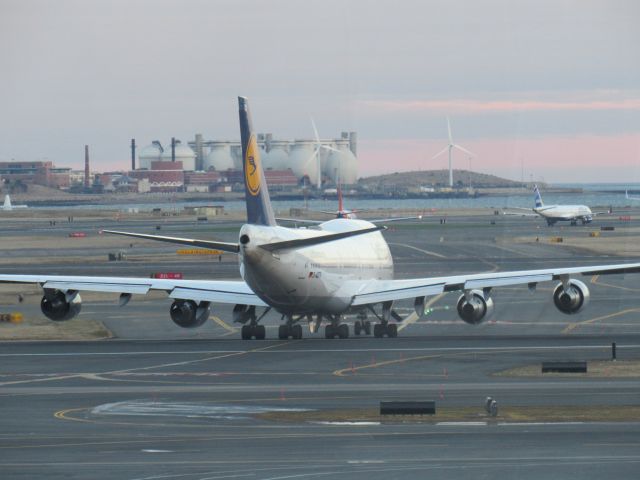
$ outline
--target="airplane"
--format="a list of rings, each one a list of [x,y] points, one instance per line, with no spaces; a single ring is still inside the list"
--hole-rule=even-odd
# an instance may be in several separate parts
[[[28,208],[28,206],[26,205],[12,205],[11,201],[9,194],[5,195],[3,206],[1,207],[3,211],[10,211],[14,209],[21,208]]]
[[[364,209],[345,209],[342,193],[341,185],[338,183],[337,189],[338,205],[338,209],[334,211],[321,210],[320,213],[334,216],[337,219],[356,219],[358,213],[368,211]],[[416,215],[418,216],[398,217],[394,217],[375,219],[367,219],[367,221],[374,224],[379,223],[384,223],[407,220],[422,220],[423,215]],[[279,217],[275,217],[277,221],[284,221],[298,223],[318,225],[324,223],[324,221]]]
[[[538,186],[534,185],[535,201],[535,205],[533,209],[522,208],[518,207],[511,207],[520,210],[532,211],[535,213],[529,214],[510,212],[504,212],[504,215],[533,216],[540,216],[544,218],[549,226],[552,226],[559,221],[570,221],[572,226],[575,226],[579,220],[583,225],[592,222],[594,215],[599,215],[611,212],[600,212],[594,213],[588,206],[582,205],[544,205]]]
[[[555,307],[566,315],[576,314],[588,304],[590,295],[587,285],[574,276],[640,273],[640,263],[634,263],[466,274],[408,279],[393,279],[393,261],[388,245],[381,232],[385,228],[360,219],[332,219],[319,225],[318,229],[297,229],[278,226],[275,221],[247,98],[238,97],[247,221],[240,229],[237,243],[159,236],[130,232],[108,231],[114,234],[238,253],[241,280],[191,280],[120,277],[0,274],[0,283],[38,284],[45,290],[41,302],[41,312],[52,321],[64,321],[75,317],[81,309],[80,291],[111,292],[120,294],[120,306],[126,305],[134,294],[145,294],[151,290],[165,291],[173,301],[169,310],[171,320],[184,329],[198,327],[208,321],[211,303],[232,304],[234,321],[242,324],[241,335],[243,339],[265,339],[265,326],[259,323],[269,311],[274,310],[283,316],[278,335],[279,339],[302,338],[302,321],[308,321],[310,330],[316,331],[324,320],[326,338],[348,338],[350,329],[342,320],[347,313],[359,314],[360,328],[370,312],[378,321],[373,328],[374,337],[397,337],[397,322],[403,319],[393,308],[394,301],[413,300],[415,312],[422,319],[424,315],[426,297],[447,292],[461,292],[456,304],[457,313],[464,322],[475,325],[489,319],[495,308],[491,293],[494,287],[526,285],[533,291],[538,283],[555,281],[552,297]]]

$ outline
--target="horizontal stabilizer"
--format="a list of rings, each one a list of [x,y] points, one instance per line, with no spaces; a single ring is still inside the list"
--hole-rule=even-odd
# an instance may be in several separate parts
[[[386,229],[386,227],[380,226],[375,227],[331,234],[298,239],[282,241],[278,242],[260,245],[260,248],[269,251],[273,251],[286,249],[301,248],[325,243],[350,237],[374,232]]]
[[[226,252],[237,253],[239,252],[239,245],[235,243],[218,242],[214,241],[191,239],[144,234],[106,230],[102,230],[105,233],[113,234],[131,237],[158,241],[178,244],[209,249],[221,250]]]

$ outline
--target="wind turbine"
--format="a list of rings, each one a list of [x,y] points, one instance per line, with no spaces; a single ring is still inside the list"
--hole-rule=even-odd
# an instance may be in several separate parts
[[[310,117],[314,133],[315,142],[314,145],[314,150],[313,154],[308,158],[311,159],[315,156],[316,157],[318,173],[317,184],[318,191],[320,190],[322,185],[321,184],[322,175],[320,154],[319,154],[321,149],[324,149],[337,152],[338,150],[332,147],[325,145],[321,143],[317,129],[314,121],[312,117]]]
[[[449,144],[441,151],[431,158],[432,160],[438,157],[447,151],[448,151],[449,182],[449,187],[452,188],[453,186],[452,161],[452,150],[455,148],[466,153],[472,157],[475,157],[476,155],[459,145],[453,143],[450,122],[449,117],[447,117],[447,121],[448,133]]]

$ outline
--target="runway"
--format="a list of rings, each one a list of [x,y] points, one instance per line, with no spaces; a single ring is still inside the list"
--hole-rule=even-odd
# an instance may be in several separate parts
[[[512,407],[550,408],[571,406],[613,409],[638,404],[640,382],[637,377],[519,377],[499,375],[506,370],[553,360],[609,361],[612,341],[616,342],[619,362],[640,358],[640,340],[636,282],[622,276],[584,278],[592,290],[591,306],[577,316],[560,315],[551,304],[552,285],[541,285],[533,295],[525,288],[495,289],[496,314],[492,321],[473,327],[458,320],[454,310],[457,294],[448,294],[434,300],[426,317],[403,326],[397,339],[361,337],[330,341],[307,332],[301,341],[275,341],[278,315],[267,316],[267,341],[241,341],[227,307],[214,308],[210,321],[199,330],[182,330],[168,319],[169,301],[137,297],[124,309],[109,300],[85,301],[80,318],[102,320],[115,338],[91,342],[0,342],[0,394],[2,409],[0,441],[0,470],[4,478],[206,479],[231,478],[285,479],[324,478],[557,478],[636,478],[640,459],[640,419],[619,422],[582,420],[566,422],[489,420],[482,414],[484,398],[493,396],[502,410]],[[604,262],[599,255],[546,243],[503,243],[495,238],[524,236],[531,224],[527,219],[491,226],[488,217],[451,220],[447,226],[399,227],[385,233],[393,251],[397,277],[540,267],[547,264],[574,265]],[[228,278],[238,273],[235,259],[200,261],[176,258],[174,248],[135,244],[128,262],[51,262],[45,267],[70,273],[102,274],[104,266],[126,274],[147,275],[151,269],[170,269],[182,264],[189,278]],[[439,408],[477,409],[477,419],[406,421],[399,417],[373,422],[324,423],[290,420],[290,412],[356,411],[376,408],[383,400],[434,400]],[[42,265],[7,261],[1,267],[35,273]],[[106,252],[87,246],[84,255],[95,258]],[[38,305],[23,305],[25,315],[38,315]],[[135,251],[142,248],[150,263],[136,260]],[[412,304],[397,306],[403,315],[411,315]],[[583,235],[581,227],[562,234]]]

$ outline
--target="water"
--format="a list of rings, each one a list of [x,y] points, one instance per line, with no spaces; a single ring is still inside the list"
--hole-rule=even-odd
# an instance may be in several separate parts
[[[428,199],[358,199],[345,196],[345,209],[421,209],[425,210],[459,208],[486,208],[497,209],[514,207],[533,208],[533,191],[529,194],[504,196],[486,196],[474,198]],[[625,199],[625,190],[632,192],[640,192],[640,184],[626,184],[620,183],[612,184],[595,183],[591,184],[556,184],[552,186],[567,188],[582,188],[584,193],[542,193],[545,205],[562,204],[581,204],[593,207],[615,207],[640,206],[640,201]],[[214,204],[223,204],[226,211],[242,211],[246,208],[244,201],[213,202],[212,201],[167,201],[159,203],[103,204],[88,204],[60,207],[33,207],[40,209],[53,208],[73,211],[89,209],[126,211],[135,208],[141,211],[150,211],[157,207],[166,210],[181,210],[186,206],[201,206]],[[308,200],[309,210],[325,210],[332,211],[337,209],[337,199]],[[304,208],[304,202],[300,200],[273,201],[274,210],[284,212],[292,208]],[[640,193],[634,194],[640,197]]]

